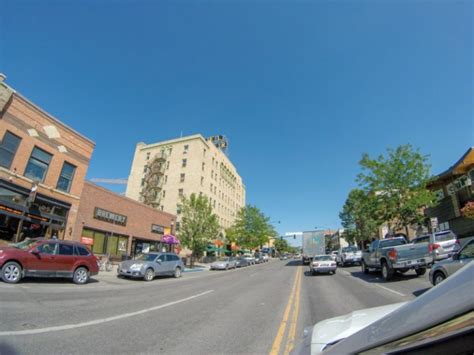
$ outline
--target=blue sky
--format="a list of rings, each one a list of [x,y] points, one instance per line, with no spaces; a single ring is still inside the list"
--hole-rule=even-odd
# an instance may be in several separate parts
[[[247,187],[248,203],[255,204],[274,220],[282,221],[277,226],[280,232],[308,230],[316,226],[339,227],[338,214],[359,170],[358,162],[363,152],[378,156],[389,146],[410,143],[431,155],[432,173],[439,173],[457,160],[474,143],[473,110],[473,4],[469,1],[114,1],[22,1],[0,0],[0,71],[7,75],[9,84],[36,103],[97,143],[88,177],[124,178],[128,176],[135,144],[140,140],[148,143],[196,133],[206,135],[225,134],[230,141],[229,153]]]

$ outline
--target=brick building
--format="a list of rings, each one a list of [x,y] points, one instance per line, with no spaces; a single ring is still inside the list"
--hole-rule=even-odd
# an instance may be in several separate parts
[[[113,257],[118,258],[124,254],[133,255],[144,252],[161,250],[164,246],[160,241],[163,235],[173,232],[176,216],[153,208],[131,199],[118,194],[86,181],[82,194],[81,200],[74,230],[73,239],[80,241],[85,244],[89,245],[95,254],[109,254]]]
[[[143,202],[158,209],[178,215],[178,228],[180,220],[180,203],[183,196],[189,197],[192,193],[208,197],[215,214],[223,231],[232,226],[240,209],[245,206],[246,195],[245,188],[241,177],[226,153],[228,143],[224,136],[216,136],[205,138],[199,134],[151,144],[137,143],[126,191],[126,196],[138,201]]]
[[[28,237],[57,235],[61,239],[72,239],[81,194],[86,174],[95,144],[90,140],[72,129],[18,93],[5,83],[5,76],[0,73],[0,240],[13,241]]]

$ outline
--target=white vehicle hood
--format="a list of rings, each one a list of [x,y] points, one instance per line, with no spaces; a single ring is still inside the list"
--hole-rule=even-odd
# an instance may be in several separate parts
[[[319,322],[314,326],[311,337],[311,354],[320,354],[326,345],[334,343],[347,337],[355,333],[404,305],[407,302],[402,302],[378,307],[359,310],[339,317],[332,318]]]

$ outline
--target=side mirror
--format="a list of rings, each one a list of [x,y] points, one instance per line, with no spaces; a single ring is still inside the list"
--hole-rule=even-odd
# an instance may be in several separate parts
[[[455,260],[459,260],[459,253],[455,253],[454,255],[453,253],[452,259]]]
[[[157,258],[156,263],[161,264],[161,260],[159,258],[158,260]]]
[[[31,250],[30,253],[36,256],[40,256],[38,255],[40,254],[37,248],[35,248]]]

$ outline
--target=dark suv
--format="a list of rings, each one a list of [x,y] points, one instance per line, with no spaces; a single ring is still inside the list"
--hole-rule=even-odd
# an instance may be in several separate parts
[[[99,270],[98,260],[89,249],[80,243],[76,242],[51,239],[28,239],[24,241],[7,247],[0,247],[0,267],[1,271],[0,275],[4,282],[9,283],[17,283],[24,277],[28,276],[33,277],[48,277],[71,278],[75,284],[83,284],[87,283],[91,275],[97,275]]]

